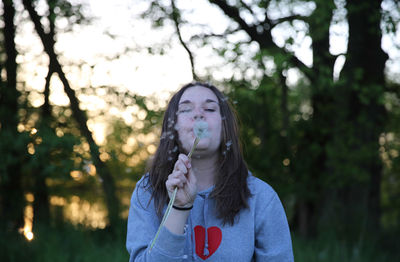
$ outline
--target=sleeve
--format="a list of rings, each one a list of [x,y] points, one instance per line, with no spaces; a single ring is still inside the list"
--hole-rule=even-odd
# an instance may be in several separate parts
[[[150,198],[150,193],[141,186],[139,181],[132,195],[128,218],[126,246],[130,256],[129,262],[160,261],[182,261],[184,256],[185,239],[185,235],[177,235],[170,232],[167,228],[163,227],[160,232],[157,240],[151,251],[149,249],[152,240],[156,233],[160,222],[157,216],[154,208],[154,204],[148,205],[148,202]]]
[[[257,206],[256,221],[255,228],[256,226],[255,253],[255,261],[284,262],[294,262],[291,237],[289,228],[285,212],[280,200],[275,191],[272,197],[269,201],[259,199]]]

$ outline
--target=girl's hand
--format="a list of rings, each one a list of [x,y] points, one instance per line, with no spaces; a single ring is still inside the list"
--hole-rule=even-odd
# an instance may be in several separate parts
[[[166,186],[168,194],[171,199],[175,188],[177,187],[178,189],[175,200],[174,205],[181,207],[189,207],[193,205],[197,192],[196,179],[192,170],[190,160],[186,155],[180,154],[176,162],[172,173],[168,176],[168,180],[166,182]]]

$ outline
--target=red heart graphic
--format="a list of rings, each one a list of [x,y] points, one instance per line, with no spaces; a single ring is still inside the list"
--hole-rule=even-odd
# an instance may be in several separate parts
[[[203,252],[205,244],[205,228],[202,226],[195,226],[194,230],[195,236],[195,243],[196,253],[201,259],[205,260],[209,258],[218,248],[219,247],[222,240],[222,232],[220,228],[214,226],[207,229],[207,231],[208,247],[209,253],[206,257]]]

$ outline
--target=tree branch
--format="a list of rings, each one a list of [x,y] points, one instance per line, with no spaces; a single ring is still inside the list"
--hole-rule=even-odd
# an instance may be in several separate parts
[[[240,0],[240,4],[253,15],[254,15],[254,13],[250,6],[249,6],[244,2],[241,0]]]
[[[291,22],[295,20],[307,21],[309,17],[300,15],[293,15],[285,17],[284,17],[272,20],[267,20],[270,22],[268,23],[271,27],[272,30],[275,26],[276,26],[284,22]]]
[[[239,24],[240,27],[249,35],[252,40],[256,42],[260,45],[260,49],[272,49],[277,52],[289,58],[288,60],[292,66],[299,68],[309,79],[313,78],[312,70],[308,67],[292,53],[280,47],[275,44],[272,38],[271,31],[271,27],[266,31],[263,25],[262,28],[262,32],[259,32],[258,28],[262,24],[256,25],[250,25],[245,22],[240,16],[239,10],[235,7],[227,4],[227,2],[223,0],[210,0],[210,2],[218,6],[226,15]]]
[[[216,34],[212,33],[208,34],[201,34],[195,35],[190,38],[190,40],[196,40],[200,39],[213,38],[213,37],[218,38],[226,38],[227,36],[228,35],[236,33],[242,30],[243,29],[237,28],[239,29],[232,30],[228,30],[223,33],[224,34]]]
[[[181,34],[179,26],[179,11],[176,7],[175,2],[174,0],[171,0],[172,12],[172,19],[174,22],[175,27],[177,32],[178,37],[180,42],[187,52],[188,53],[191,65],[192,78],[195,80],[198,80],[198,78],[195,72],[195,68],[194,59],[193,55],[189,48],[183,40]]]

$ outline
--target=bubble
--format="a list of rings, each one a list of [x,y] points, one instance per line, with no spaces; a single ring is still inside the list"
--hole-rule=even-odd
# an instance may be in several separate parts
[[[175,146],[172,150],[172,152],[177,152],[178,148],[178,146]]]
[[[225,151],[224,151],[222,153],[225,157],[227,152]]]
[[[172,133],[170,136],[169,134],[169,139],[172,140],[174,139],[174,135]]]

